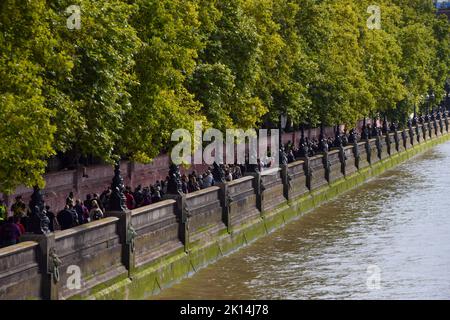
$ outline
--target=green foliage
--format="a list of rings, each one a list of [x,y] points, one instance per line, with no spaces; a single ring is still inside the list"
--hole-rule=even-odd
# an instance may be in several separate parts
[[[120,0],[99,1],[93,0],[82,0],[77,3],[81,8],[82,25],[80,30],[69,30],[66,26],[67,14],[61,14],[74,1],[66,0],[52,2],[50,12],[54,16],[53,31],[58,37],[58,44],[64,52],[69,52],[72,66],[64,81],[49,79],[51,85],[50,94],[55,93],[56,97],[50,96],[48,100],[49,105],[57,111],[54,121],[60,129],[57,133],[58,151],[75,150],[77,155],[91,155],[103,158],[108,161],[118,155],[117,150],[122,139],[120,134],[122,129],[125,115],[131,108],[130,97],[130,91],[137,83],[133,68],[135,63],[134,56],[142,43],[137,36],[137,31],[129,23],[132,14],[136,13],[137,7]]]
[[[132,18],[131,23],[138,33],[144,44],[136,56],[136,64],[135,71],[140,85],[133,88],[132,108],[126,114],[124,118],[124,129],[122,133],[122,140],[119,146],[122,154],[128,154],[137,160],[147,162],[164,148],[166,149],[173,130],[180,128],[193,129],[193,120],[206,120],[200,113],[200,105],[184,85],[186,78],[192,74],[195,68],[199,50],[203,47],[200,21],[197,1],[171,0],[138,0],[139,9]]]
[[[212,28],[205,41],[206,46],[200,53],[196,70],[189,80],[189,88],[203,106],[202,110],[206,116],[210,116],[216,128],[222,129],[235,127],[248,128],[255,126],[267,109],[257,95],[257,81],[260,74],[260,60],[262,55],[261,46],[262,37],[257,31],[255,19],[245,12],[243,7],[245,0],[232,0],[230,1],[216,1],[216,9],[220,12],[220,16],[215,17],[216,27]],[[204,92],[205,88],[210,92]]]
[[[0,2],[0,146],[0,190],[4,192],[11,192],[20,183],[31,185],[38,184],[43,185],[42,175],[46,166],[46,158],[54,154],[52,146],[55,127],[50,124],[51,111],[45,107],[45,98],[42,93],[43,87],[42,66],[34,62],[39,57],[48,58],[45,52],[45,44],[52,39],[46,38],[49,34],[48,26],[41,19],[45,14],[45,8],[42,2],[30,2],[28,6],[20,6],[18,1],[10,0]]]
[[[319,4],[309,1],[304,5],[314,7],[305,9],[311,14],[302,15],[299,24],[299,28],[307,42],[309,57],[318,66],[318,70],[310,80],[310,87],[309,91],[314,108],[310,115],[312,124],[322,123],[330,125],[341,123],[352,125],[368,111],[368,106],[372,103],[364,63],[364,51],[360,44],[360,24],[358,11],[352,0],[343,1],[323,1]],[[306,27],[304,32],[300,26],[307,26],[311,25],[311,29]]]
[[[75,164],[81,156],[95,156],[109,162],[120,157],[146,162],[171,147],[170,134],[179,127],[193,131],[193,121],[203,121],[203,127],[234,128],[277,127],[281,114],[286,114],[294,124],[331,125],[342,123],[352,126],[358,119],[385,114],[400,119],[406,118],[416,106],[424,107],[425,97],[430,90],[436,94],[435,105],[443,96],[443,87],[450,71],[450,23],[443,17],[436,17],[432,1],[414,0],[378,0],[382,17],[382,30],[370,30],[367,26],[369,0],[77,0],[35,0],[31,1],[2,0],[0,8],[0,192],[12,192],[17,185],[41,185],[47,159],[57,153],[72,154]],[[81,7],[81,30],[68,30],[66,7],[75,4]]]

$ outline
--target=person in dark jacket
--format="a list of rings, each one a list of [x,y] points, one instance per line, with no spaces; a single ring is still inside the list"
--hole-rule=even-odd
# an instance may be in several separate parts
[[[2,224],[0,228],[0,247],[4,247],[12,245],[17,244],[21,235],[21,232],[18,226],[14,223],[14,219],[13,217],[9,217],[6,222],[7,223]]]
[[[108,207],[109,200],[112,193],[111,187],[108,186],[106,190],[102,192],[101,196],[100,194],[101,207],[105,209]],[[89,214],[89,211],[88,212]]]
[[[135,202],[136,205],[134,206],[137,208],[142,206],[143,198],[142,186],[140,185],[138,185],[138,186],[135,190],[133,194],[133,195]]]
[[[94,193],[91,201],[91,206],[89,210],[89,211],[92,210],[94,204],[94,200],[96,202],[98,207],[103,211],[104,211],[104,208],[101,199],[100,201],[100,196],[96,193]]]
[[[152,203],[156,203],[160,201],[161,201],[161,194],[159,188],[159,187],[154,188],[153,186],[152,188],[152,196],[151,201]]]
[[[66,199],[66,203],[70,202],[74,202],[74,193],[72,192],[71,191]]]
[[[77,221],[79,225],[81,225],[88,222],[86,218],[88,216],[88,212],[86,207],[85,207],[83,203],[79,198],[76,202],[74,209],[76,211],[77,215]]]
[[[65,207],[63,210],[58,213],[57,218],[59,224],[61,228],[61,230],[65,230],[74,227],[78,225],[78,217],[77,213],[73,208],[73,203],[69,202]]]
[[[86,197],[86,201],[85,199],[84,204],[88,211],[90,211],[92,207],[92,198],[91,194],[87,194]]]
[[[45,206],[46,210],[46,214],[49,219],[50,223],[49,225],[49,229],[52,233],[53,232],[56,230],[55,226],[57,223],[55,214],[51,210],[49,205]]]
[[[24,225],[21,222],[21,218],[17,216],[12,218],[14,219],[13,220],[15,224],[19,227],[20,233],[22,235],[26,232],[25,229]]]

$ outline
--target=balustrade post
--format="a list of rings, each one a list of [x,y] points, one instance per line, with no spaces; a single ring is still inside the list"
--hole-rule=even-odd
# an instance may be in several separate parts
[[[422,143],[421,142],[421,140],[420,129],[418,124],[417,123],[415,128],[416,134],[416,139],[418,144]]]
[[[432,123],[430,119],[428,122],[429,139],[430,137],[430,139],[434,138],[432,136]]]
[[[412,127],[410,125],[409,130],[409,136],[411,147],[414,147],[414,131]]]
[[[328,152],[322,152],[323,158],[323,166],[325,170],[325,177],[328,182],[329,183],[330,183],[330,179],[331,165],[329,160],[329,156]]]
[[[248,172],[247,171],[246,176],[251,176],[254,178],[253,181],[253,187],[255,191],[256,197],[256,206],[257,208],[260,212],[261,217],[264,217],[263,206],[263,200],[264,186],[262,182],[261,173],[258,171],[254,171],[252,172]]]
[[[41,276],[41,293],[43,300],[59,300],[59,286],[60,272],[59,267],[61,263],[57,254],[55,246],[55,233],[41,234],[36,234],[26,233],[21,237],[21,241],[32,241],[38,243],[38,248],[37,258]]]
[[[346,172],[346,156],[345,151],[343,146],[341,145],[339,148],[339,157],[341,164],[341,172],[345,178]]]
[[[282,164],[280,165],[281,169],[281,175],[283,186],[283,192],[284,196],[288,201],[289,199],[289,191],[291,187],[290,184],[291,179],[289,175],[288,169],[288,165],[286,164]]]
[[[377,157],[381,160],[382,158],[382,151],[383,153],[382,146],[382,141],[380,135],[378,134],[376,138]]]
[[[180,218],[180,230],[179,235],[180,233],[180,239],[184,246],[184,250],[187,254],[188,253],[190,249],[190,238],[189,221],[191,216],[187,207],[186,194],[182,194],[176,197],[177,205],[177,214]]]
[[[391,142],[392,144],[391,138],[389,132],[386,133],[385,142],[386,140],[387,154],[390,156],[392,154],[391,147]]]
[[[394,134],[395,147],[397,152],[400,152],[400,142],[399,135],[397,129],[395,129]]]
[[[105,215],[107,217],[115,217],[119,219],[118,224],[118,230],[120,242],[122,243],[122,262],[125,267],[128,271],[128,276],[131,280],[135,271],[135,237],[138,235],[132,225],[132,210],[126,210],[124,211],[107,211]]]
[[[448,117],[448,113],[446,110],[444,113],[445,118],[444,120],[446,131],[449,132],[449,124]]]
[[[311,192],[312,181],[312,177],[313,173],[311,168],[310,166],[310,162],[309,157],[306,157],[302,159],[304,161],[303,170],[304,168],[304,173],[306,177],[306,186]]]
[[[137,234],[132,224],[132,212],[126,206],[126,199],[124,193],[124,185],[122,175],[121,177],[120,161],[117,161],[114,168],[114,175],[111,186],[112,191],[106,210],[105,216],[110,217],[116,217],[119,219],[118,224],[118,228],[119,238],[122,245],[122,263],[128,271],[128,275],[131,279],[134,272],[135,266],[135,238]]]
[[[353,144],[353,152],[355,160],[355,165],[358,170],[359,170],[360,164],[360,154],[359,147],[357,139],[356,138]]]
[[[402,134],[403,145],[406,152],[407,148],[408,150],[407,145],[407,136],[406,129],[403,129]]]
[[[371,150],[370,141],[369,139],[366,139],[365,144],[366,152],[367,156],[367,160],[370,166],[372,163],[372,154]]]
[[[220,191],[219,196],[222,209],[222,221],[226,224],[227,228],[227,231],[230,235],[232,232],[232,224],[230,211],[230,207],[232,200],[229,191],[228,184],[226,183],[221,183],[220,185],[219,183]]]

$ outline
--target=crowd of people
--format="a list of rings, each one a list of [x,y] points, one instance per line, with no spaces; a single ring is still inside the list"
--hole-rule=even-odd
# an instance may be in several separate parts
[[[161,201],[166,194],[170,177],[168,175],[165,180],[158,180],[154,185],[142,187],[142,185],[138,185],[133,191],[129,186],[126,187],[124,192],[126,200],[126,207],[131,210],[154,203]],[[212,168],[208,168],[204,173],[200,174],[195,170],[188,174],[181,174],[181,191],[186,194],[210,187],[216,184],[217,182],[214,177]],[[241,166],[235,165],[222,165],[226,182],[241,178],[243,176]],[[107,202],[111,193],[109,188],[106,193],[105,201]]]
[[[111,187],[107,187],[101,194],[87,194],[85,200],[76,199],[73,192],[70,192],[65,201],[65,207],[56,214],[50,206],[46,205],[44,212],[49,220],[49,229],[51,232],[60,230],[64,230],[93,221],[99,220],[103,218],[112,192]],[[19,194],[11,206],[8,215],[8,209],[2,199],[0,202],[0,248],[18,243],[22,235],[26,232],[31,232],[31,203],[27,206],[23,199]],[[130,210],[149,205],[161,201],[166,194],[169,177],[167,176],[165,180],[158,181],[154,184],[147,186],[138,185],[134,190],[129,186],[125,186],[124,193],[126,207]],[[181,175],[181,184],[183,193],[190,193],[213,186],[217,183],[214,178],[212,172],[212,167],[199,175],[195,170],[191,173]],[[241,166],[223,165],[223,170],[225,174],[225,180],[230,181],[243,177]]]
[[[85,200],[76,199],[71,191],[65,201],[65,207],[56,213],[47,204],[44,211],[50,222],[49,227],[50,231],[64,230],[103,218],[112,192],[111,187],[107,187],[101,194],[87,194]],[[300,158],[314,156],[319,153],[334,147],[345,146],[380,133],[382,129],[364,125],[362,136],[354,130],[341,132],[337,130],[334,137],[325,137],[322,132],[319,138],[302,137],[297,147],[290,141],[281,148],[280,162],[291,163]],[[0,247],[11,245],[19,242],[21,236],[26,232],[31,232],[31,214],[30,205],[26,205],[21,196],[17,196],[10,209],[10,215],[4,202],[0,199]],[[129,186],[124,187],[125,205],[130,210],[156,203],[162,200],[167,193],[170,178],[168,175],[165,180],[159,180],[154,184],[147,186],[138,185],[134,190]],[[214,167],[211,167],[201,174],[194,170],[190,174],[181,174],[181,190],[184,194],[195,192],[213,186],[218,183],[214,173]],[[231,165],[221,164],[220,168],[222,181],[231,181],[243,177],[249,169],[249,165]],[[257,160],[257,164],[252,167],[250,171],[256,170],[261,172],[273,166],[274,159],[269,152],[266,157]]]
[[[85,201],[79,199],[75,200],[73,192],[70,192],[67,198],[65,207],[56,214],[53,211],[47,204],[43,213],[48,217],[49,223],[48,227],[51,232],[59,230],[63,230],[92,221],[98,220],[102,218],[104,214],[104,210],[101,206],[100,198],[96,194],[93,196],[88,195]],[[17,196],[10,209],[10,215],[8,215],[8,211],[3,201],[0,200],[0,247],[4,247],[10,245],[18,243],[22,235],[26,232],[32,232],[32,221],[31,217],[32,213],[30,204],[27,206],[23,200],[22,196]]]

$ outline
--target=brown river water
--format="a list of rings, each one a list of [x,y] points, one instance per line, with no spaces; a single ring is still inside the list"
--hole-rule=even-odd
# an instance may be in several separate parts
[[[153,299],[450,299],[450,143],[446,143],[424,153],[370,181],[357,189],[348,192],[325,204],[267,236],[203,269],[191,277],[165,290]]]

